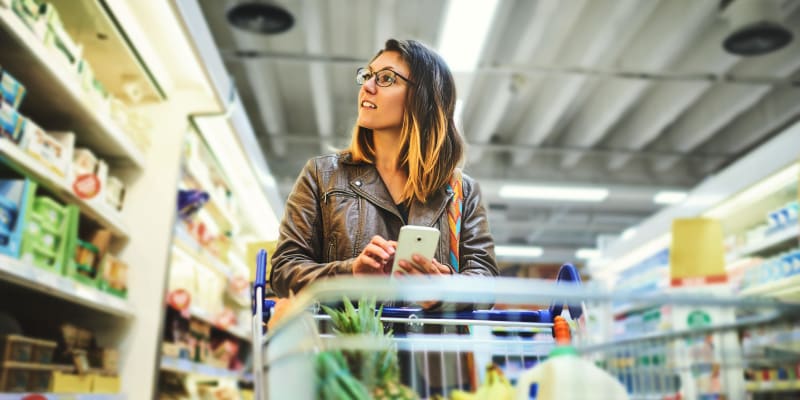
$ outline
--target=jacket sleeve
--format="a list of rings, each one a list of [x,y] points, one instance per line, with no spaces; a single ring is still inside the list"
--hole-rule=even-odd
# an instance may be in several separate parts
[[[296,293],[310,283],[322,278],[340,274],[352,274],[352,260],[324,263],[322,215],[320,204],[319,173],[315,162],[312,158],[305,166],[295,184],[286,204],[284,216],[279,229],[279,240],[271,259],[270,283],[274,292],[280,297],[288,297],[290,290]]]
[[[494,242],[490,233],[487,213],[482,200],[481,190],[478,184],[468,176],[464,175],[464,199],[462,215],[462,224],[460,240],[460,275],[499,276],[499,271],[495,259]]]

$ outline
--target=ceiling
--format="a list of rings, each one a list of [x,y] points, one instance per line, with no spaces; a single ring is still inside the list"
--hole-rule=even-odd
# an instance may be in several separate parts
[[[462,132],[471,149],[465,170],[481,183],[490,212],[490,225],[497,244],[529,244],[544,247],[543,262],[570,261],[576,248],[596,247],[598,239],[622,233],[662,207],[653,203],[653,195],[660,190],[686,190],[778,132],[800,116],[800,87],[790,85],[800,74],[800,39],[776,52],[756,57],[739,57],[724,52],[721,43],[729,31],[728,11],[740,0],[500,0],[477,70],[455,73],[462,106]],[[436,46],[446,7],[445,0],[274,0],[294,15],[295,26],[286,33],[264,37],[230,27],[224,13],[238,1],[199,0],[229,72],[233,77],[284,199],[307,158],[347,146],[357,110],[354,71],[372,57],[388,37],[411,38]],[[497,196],[504,183],[564,184],[602,186],[611,191],[603,203],[508,200]],[[786,26],[800,27],[800,1],[775,0]]]

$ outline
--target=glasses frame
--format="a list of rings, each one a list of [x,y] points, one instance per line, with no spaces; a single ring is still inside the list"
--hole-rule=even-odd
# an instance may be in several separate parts
[[[388,87],[392,86],[395,82],[385,85],[380,84],[378,78],[377,80],[377,75],[381,73],[389,73],[406,81],[407,83],[414,84],[410,79],[400,74],[393,70],[389,69],[384,69],[374,72],[368,67],[359,67],[356,72],[356,83],[360,86],[366,83],[371,79],[376,78],[375,82],[377,86],[382,87]],[[369,78],[365,79],[363,83],[358,82],[359,77],[362,71],[368,71],[370,75]]]

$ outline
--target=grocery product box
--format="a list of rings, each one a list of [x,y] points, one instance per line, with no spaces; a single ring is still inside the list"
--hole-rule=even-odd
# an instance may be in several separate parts
[[[109,376],[97,374],[89,374],[91,377],[91,392],[94,393],[115,394],[120,392],[120,380],[119,376]]]
[[[18,113],[14,107],[4,101],[0,101],[0,136],[4,136],[17,143],[18,143],[23,135],[23,131],[25,126],[26,120],[22,115]]]
[[[28,119],[25,125],[25,130],[20,142],[20,146],[29,154],[35,158],[53,172],[62,177],[67,177],[71,168],[72,154],[74,150],[75,134],[71,132],[46,132]]]
[[[53,353],[57,345],[56,342],[31,338],[19,335],[8,335],[0,337],[0,353],[2,361],[9,361],[29,363],[48,364],[52,361]]]
[[[93,380],[91,374],[83,375],[77,375],[58,371],[54,371],[52,377],[52,393],[90,393],[92,390],[92,386]]]
[[[0,66],[0,94],[3,100],[14,108],[18,109],[26,93],[26,88],[5,70]]]

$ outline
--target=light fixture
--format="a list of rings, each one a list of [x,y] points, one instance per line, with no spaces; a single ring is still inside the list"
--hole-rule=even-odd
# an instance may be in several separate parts
[[[512,199],[527,199],[582,202],[602,202],[609,196],[609,190],[604,188],[580,187],[564,187],[550,186],[528,185],[516,185],[510,184],[501,186],[499,193],[500,197]]]
[[[284,32],[290,29],[294,23],[294,17],[285,8],[268,2],[258,1],[247,1],[236,4],[227,11],[227,18],[230,24],[240,29],[254,33],[263,34],[276,34]]]
[[[776,51],[784,47],[793,40],[793,32],[782,23],[782,15],[789,11],[781,11],[782,6],[788,7],[788,4],[782,5],[780,0],[735,0],[723,11],[730,24],[730,32],[723,42],[723,48],[729,53],[741,56],[759,56]]]
[[[500,0],[451,0],[446,4],[445,19],[439,38],[438,51],[446,61],[451,70],[458,72],[470,72],[475,70],[487,39]]]
[[[668,205],[680,203],[684,201],[687,197],[687,193],[682,191],[660,191],[654,195],[653,200],[654,204],[659,204]]]
[[[794,163],[788,167],[764,179],[760,182],[745,190],[716,206],[704,214],[704,216],[714,218],[725,218],[733,212],[768,196],[784,188],[790,188],[793,184],[796,191],[796,186],[800,172],[800,164]]]
[[[543,250],[541,247],[527,246],[502,246],[495,246],[495,253],[498,258],[510,258],[519,259],[538,258],[543,254]]]
[[[593,260],[599,258],[602,253],[599,249],[589,248],[580,248],[575,253],[575,257],[579,259],[589,260]]]

